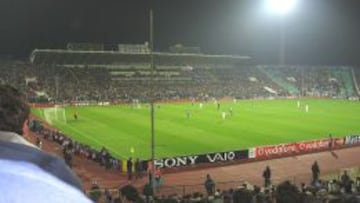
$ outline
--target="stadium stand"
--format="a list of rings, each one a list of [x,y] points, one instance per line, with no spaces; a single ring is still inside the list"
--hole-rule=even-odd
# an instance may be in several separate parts
[[[176,193],[168,195],[149,197],[155,202],[220,202],[229,203],[233,202],[256,203],[271,203],[275,202],[280,203],[310,203],[333,202],[359,202],[360,198],[360,187],[359,185],[360,177],[351,177],[344,171],[339,179],[319,180],[317,184],[313,185],[309,185],[302,183],[298,186],[289,181],[285,181],[277,185],[273,185],[269,187],[263,187],[245,182],[234,188],[222,190],[216,188],[213,194],[208,194],[200,192],[196,192],[185,194],[180,194]],[[129,192],[124,188],[131,188],[131,185],[125,185],[117,191],[101,190],[98,187],[94,186],[90,193],[90,197],[94,197],[99,200],[131,200],[135,202],[141,202],[146,201],[147,197],[146,184],[142,192],[137,191]]]
[[[88,51],[79,53],[75,51],[44,52],[38,57],[33,56],[32,63],[7,59],[0,59],[0,83],[12,85],[27,93],[27,99],[32,102],[114,101],[129,102],[135,99],[146,101],[150,98],[153,90],[156,99],[186,99],[193,98],[204,100],[213,98],[230,97],[242,99],[255,98],[286,97],[293,97],[301,95],[315,97],[348,98],[358,96],[357,87],[360,83],[360,71],[347,67],[333,67],[323,66],[315,67],[293,66],[255,66],[239,63],[240,58],[219,56],[211,57],[202,55],[172,54],[157,53],[156,64],[156,72],[152,72],[148,63],[149,57],[146,50],[140,54],[129,53],[121,55]],[[360,177],[353,177],[350,181],[350,186],[342,180],[320,181],[317,185],[297,187],[289,182],[285,182],[270,188],[262,188],[245,184],[233,189],[218,191],[212,196],[197,193],[186,195],[171,195],[167,197],[155,197],[155,202],[243,202],[247,199],[257,202],[312,202],[359,201],[360,185]],[[110,154],[105,148],[97,150],[72,140],[65,135],[57,131],[43,128],[38,131],[43,138],[59,144],[63,150],[63,155],[67,164],[71,167],[71,156],[74,155],[91,160],[107,169],[120,170],[121,166],[121,161]],[[112,195],[107,192],[104,196],[113,199]],[[59,60],[56,64],[51,64],[55,57]],[[151,80],[156,81],[153,86]]]
[[[0,61],[0,67],[3,73],[0,79],[1,83],[7,83],[27,92],[29,101],[60,101],[64,102],[77,101],[111,101],[118,100],[126,102],[135,99],[145,101],[149,100],[151,90],[155,90],[155,99],[165,99],[194,98],[203,99],[215,97],[232,97],[241,99],[250,98],[262,98],[292,96],[298,96],[302,94],[306,96],[313,96],[347,98],[357,96],[356,86],[354,82],[353,73],[359,79],[359,73],[348,67],[312,67],[290,66],[283,67],[269,66],[258,66],[227,64],[218,64],[187,66],[177,64],[176,60],[156,66],[156,71],[152,73],[147,63],[142,63],[140,57],[138,62],[108,66],[82,65],[61,65],[35,64],[19,61],[4,60]],[[155,84],[151,85],[153,79]]]
[[[292,95],[300,95],[300,90],[301,86],[300,82],[302,77],[301,76],[301,68],[293,67],[291,66],[287,67],[267,66],[259,66],[258,68],[262,71],[270,78],[276,83],[282,87],[286,90]]]

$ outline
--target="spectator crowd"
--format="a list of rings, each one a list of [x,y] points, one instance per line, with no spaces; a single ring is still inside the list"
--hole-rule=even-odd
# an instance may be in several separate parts
[[[209,98],[232,97],[241,99],[254,98],[297,96],[302,95],[307,96],[350,97],[355,96],[351,67],[328,67],[324,66],[318,67],[292,66],[281,67],[273,66],[254,66],[244,65],[224,67],[217,67],[202,65],[189,69],[185,69],[180,66],[164,66],[156,71],[154,77],[151,77],[151,73],[147,66],[137,68],[136,64],[126,69],[81,66],[77,67],[68,67],[53,65],[37,65],[24,62],[2,59],[0,63],[0,69],[3,74],[0,77],[0,83],[10,84],[18,89],[27,93],[27,99],[33,102],[46,101],[66,102],[79,101],[115,101],[128,102],[136,99],[145,102],[154,97],[158,99],[187,99],[192,98],[204,100]],[[355,78],[359,74],[355,71]],[[294,91],[289,90],[289,85]]]
[[[117,191],[110,192],[107,188],[103,193],[95,183],[93,189],[90,193],[90,196],[96,194],[95,202],[103,199],[106,203],[125,202],[123,201],[138,202],[171,203],[356,203],[360,202],[360,177],[352,179],[345,170],[339,179],[327,180],[318,179],[317,181],[307,185],[304,182],[297,186],[289,181],[285,181],[275,185],[265,185],[267,186],[251,185],[247,181],[237,187],[224,190],[216,189],[216,183],[208,174],[205,179],[204,185],[205,193],[200,192],[196,192],[188,194],[177,194],[154,196],[151,189],[147,183],[140,192],[133,186],[129,184],[122,187]]]

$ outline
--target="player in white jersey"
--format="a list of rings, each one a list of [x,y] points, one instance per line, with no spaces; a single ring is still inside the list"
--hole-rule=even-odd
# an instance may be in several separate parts
[[[300,108],[300,101],[297,101],[297,108]]]
[[[308,112],[309,112],[309,105],[307,103],[305,106],[305,111]]]
[[[203,107],[203,103],[201,101],[199,104],[200,109],[204,108]]]
[[[187,119],[190,119],[191,117],[191,113],[189,109],[188,111],[187,109],[186,114]]]
[[[222,119],[225,120],[226,118],[226,112],[222,112]]]

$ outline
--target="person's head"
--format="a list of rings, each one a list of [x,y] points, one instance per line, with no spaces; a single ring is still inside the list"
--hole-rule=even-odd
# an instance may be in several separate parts
[[[21,135],[23,134],[23,127],[25,122],[28,118],[30,111],[29,107],[25,101],[25,98],[23,94],[14,88],[8,85],[0,85],[0,131],[5,131],[14,132]]]

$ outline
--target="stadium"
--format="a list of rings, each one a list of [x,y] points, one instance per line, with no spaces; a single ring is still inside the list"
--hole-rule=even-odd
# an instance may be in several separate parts
[[[284,62],[284,52],[280,51],[280,64],[262,64],[251,56],[235,54],[209,53],[198,46],[172,45],[160,51],[155,49],[150,25],[150,40],[143,43],[119,43],[71,42],[62,47],[52,48],[33,48],[26,59],[0,58],[0,84],[9,85],[24,93],[26,102],[31,108],[27,125],[31,131],[26,139],[40,150],[59,156],[81,180],[87,195],[93,202],[240,202],[330,202],[335,199],[356,201],[360,200],[360,163],[357,155],[360,151],[360,88],[360,69],[355,65],[305,65],[290,65]],[[267,176],[264,170],[268,165],[273,175]]]

